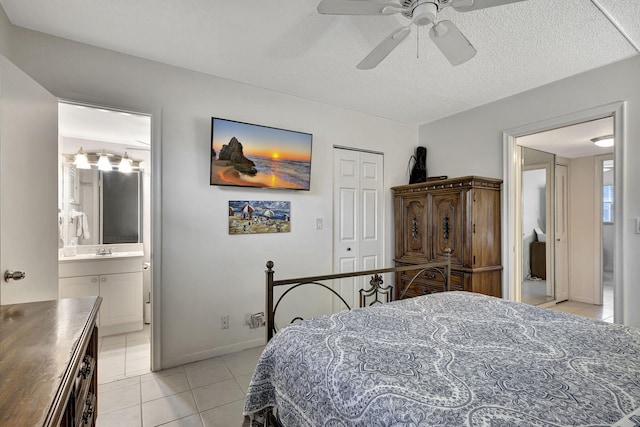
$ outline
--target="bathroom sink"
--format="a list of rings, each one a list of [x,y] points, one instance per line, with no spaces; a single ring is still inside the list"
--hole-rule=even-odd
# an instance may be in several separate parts
[[[79,253],[74,256],[62,257],[59,258],[59,261],[79,261],[84,260],[107,259],[117,258],[136,257],[143,257],[144,254],[143,251],[122,251],[124,252],[100,253]]]

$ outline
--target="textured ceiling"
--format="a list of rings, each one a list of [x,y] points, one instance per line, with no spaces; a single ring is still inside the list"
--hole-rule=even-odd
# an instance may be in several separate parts
[[[638,54],[640,42],[640,2],[633,0],[531,0],[473,12],[459,13],[447,7],[438,18],[453,20],[479,51],[473,59],[453,68],[430,41],[426,28],[416,30],[374,70],[359,71],[354,67],[370,50],[395,29],[409,22],[401,16],[325,16],[315,12],[319,0],[241,0],[235,1],[187,0],[0,0],[2,6],[13,24],[84,43],[206,73],[305,98],[407,123],[422,124]],[[627,40],[605,15],[613,19],[626,33],[631,41]]]

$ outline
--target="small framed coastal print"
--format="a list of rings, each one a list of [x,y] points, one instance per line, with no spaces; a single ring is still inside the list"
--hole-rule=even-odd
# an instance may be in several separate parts
[[[295,190],[310,190],[312,134],[240,122],[213,117],[211,127],[211,156],[210,185],[273,188]]]
[[[290,232],[290,201],[229,201],[229,234],[244,234],[277,233]]]

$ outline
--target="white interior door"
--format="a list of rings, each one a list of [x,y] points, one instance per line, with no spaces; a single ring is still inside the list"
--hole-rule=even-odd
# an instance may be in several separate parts
[[[566,165],[557,164],[555,169],[556,193],[555,249],[555,273],[556,301],[561,302],[569,299],[569,274],[568,263],[569,263],[568,250],[568,169]]]
[[[383,182],[383,158],[382,154],[335,148],[334,157],[334,272],[350,272],[359,270],[381,268],[383,264],[383,209],[384,205]],[[352,278],[342,280],[334,286],[351,307],[358,306],[359,291],[369,279],[362,277],[359,282]],[[334,302],[334,309],[339,310],[343,308],[340,302]]]
[[[0,303],[4,305],[16,303],[58,299],[57,169],[57,99],[4,57],[0,57],[0,267],[0,273],[3,277],[0,292]],[[23,280],[3,280],[6,271],[25,272]]]

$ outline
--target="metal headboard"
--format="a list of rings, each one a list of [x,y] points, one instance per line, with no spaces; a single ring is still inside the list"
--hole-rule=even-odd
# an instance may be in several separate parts
[[[428,271],[432,272],[431,279],[436,275],[442,276],[444,292],[449,290],[450,280],[450,265],[451,259],[450,250],[445,250],[445,261],[378,269],[347,273],[341,273],[281,280],[274,280],[274,262],[268,261],[266,265],[266,337],[268,342],[277,331],[275,323],[275,313],[280,303],[287,294],[298,287],[313,285],[323,288],[334,294],[345,306],[348,310],[352,309],[342,296],[332,288],[319,282],[329,280],[363,276],[373,276],[369,282],[370,288],[359,290],[359,307],[365,307],[367,298],[373,297],[373,301],[368,306],[390,301],[393,291],[393,286],[383,286],[382,273],[394,273],[406,271],[417,271],[408,284],[401,292],[399,299],[402,299],[418,277]],[[274,287],[279,286],[286,286],[291,285],[277,300],[274,306]],[[298,315],[291,321],[302,320]],[[384,297],[384,302],[379,298]]]

